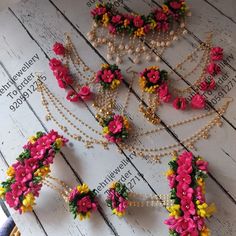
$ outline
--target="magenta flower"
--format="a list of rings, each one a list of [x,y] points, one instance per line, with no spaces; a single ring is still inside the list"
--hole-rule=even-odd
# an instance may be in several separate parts
[[[100,15],[98,16],[105,14],[106,12],[106,8],[104,7],[100,7],[93,9],[91,12],[91,13],[93,16]]]
[[[194,191],[192,188],[188,187],[186,187],[187,185],[184,186],[184,185],[179,184],[177,187],[177,194],[176,192],[177,197],[179,197],[181,199],[186,198],[191,200],[193,195]]]
[[[110,23],[108,27],[109,33],[114,34],[116,33],[116,28],[111,24]]]
[[[61,60],[55,59],[57,58],[52,58],[51,60],[50,58],[49,65],[51,69],[51,70],[55,70],[57,68],[62,66],[62,64]]]
[[[196,211],[195,210],[195,206],[191,199],[187,198],[183,198],[182,200],[181,198],[181,209],[184,213],[185,217],[186,216],[194,215]]]
[[[221,73],[221,68],[216,64],[212,62],[213,63],[210,63],[207,67],[207,71],[210,75],[215,76]]]
[[[120,196],[119,201],[120,202],[117,208],[118,211],[120,212],[124,212],[128,206],[128,201],[122,197],[121,198]]]
[[[158,83],[156,82],[160,79],[160,75],[159,71],[153,70],[149,70],[151,71],[147,74],[147,78],[148,77],[150,82],[155,83],[153,84]]]
[[[191,218],[183,216],[184,217],[179,217],[177,220],[176,224],[175,225],[175,230],[176,232],[181,234],[182,235],[183,233],[187,233],[186,236],[191,235],[190,233],[195,231],[196,227],[195,223],[194,222]]]
[[[56,42],[53,46],[53,50],[56,55],[59,55],[64,56],[65,52],[65,48],[64,48],[63,44]]]
[[[92,208],[92,204],[91,200],[89,196],[86,196],[82,198],[83,199],[78,200],[77,204],[78,212],[86,213],[87,212]]]
[[[78,191],[76,187],[74,188],[73,189],[70,193],[68,199],[70,202],[74,200],[78,193]]]
[[[15,178],[17,182],[24,183],[30,180],[32,180],[32,170],[28,167],[21,167],[17,168],[15,175]]]
[[[35,184],[32,182],[29,183],[29,187],[24,193],[24,195],[28,195],[26,194],[31,193],[35,196],[38,197],[39,195],[39,191],[41,190],[42,186],[42,184]]]
[[[58,85],[59,87],[65,89],[66,87],[66,83],[61,79],[57,79]]]
[[[135,18],[134,16],[133,22],[135,27],[140,28],[143,26],[144,22],[141,16],[136,16]]]
[[[166,21],[167,19],[167,17],[165,13],[160,10],[161,11],[157,10],[159,11],[156,11],[156,20],[159,21]]]
[[[203,109],[205,106],[205,99],[202,95],[198,94],[197,94],[193,96],[191,102],[191,104],[192,108],[199,109]]]
[[[180,109],[181,110],[185,110],[187,105],[187,102],[185,98],[181,97],[178,97],[174,99],[173,103],[173,107],[178,110]]]
[[[176,1],[172,1],[174,2],[170,2],[171,9],[172,8],[176,10],[181,8],[181,3]]]
[[[102,76],[101,77],[103,81],[107,83],[111,83],[114,78],[114,75],[111,70],[109,70],[105,69],[103,72]]]
[[[187,164],[183,164],[183,165],[178,167],[177,172],[179,174],[183,173],[190,174],[191,174],[193,169],[192,166],[192,165]]]
[[[81,99],[85,100],[89,100],[91,98],[91,94],[92,94],[89,86],[85,86],[81,87],[78,93],[78,94],[81,98]]]
[[[116,24],[120,23],[122,18],[122,16],[121,15],[117,15],[112,17],[112,22]]]
[[[42,159],[43,158],[46,151],[47,150],[43,148],[42,150],[42,147],[39,145],[35,145],[37,146],[32,147],[30,151],[31,155],[31,157],[34,157],[38,159]]]
[[[178,183],[181,184],[179,183],[184,183],[188,185],[191,183],[191,176],[185,173],[182,173],[176,176],[176,181],[180,182]]]
[[[69,90],[67,94],[66,99],[71,102],[77,102],[79,100],[79,96],[77,92],[73,90]]]
[[[186,151],[182,153],[178,158],[177,162],[179,167],[182,166],[192,166],[192,162],[193,156],[191,152],[188,152]]]
[[[61,66],[56,68],[55,69],[53,72],[53,73],[57,80],[64,79],[69,73],[69,71],[67,67],[65,66]]]
[[[8,205],[12,208],[14,208],[18,206],[20,202],[18,197],[15,196],[11,193],[13,192],[7,192],[5,196],[6,201]]]
[[[208,164],[210,164],[206,161],[202,160],[197,160],[196,163],[199,170],[200,168],[200,170],[208,172]]]
[[[168,179],[169,186],[171,189],[174,188],[175,184],[176,175],[172,174],[174,175],[170,175],[166,178]]]
[[[116,138],[115,137],[108,134],[107,134],[104,136],[109,142],[116,143]]]
[[[210,54],[211,58],[211,60],[215,61],[222,60],[223,58],[223,49],[220,47],[213,47],[211,50]]]
[[[158,90],[158,95],[161,101],[165,102],[169,102],[171,98],[171,94],[169,93],[168,86],[165,82],[163,85],[162,84]]]
[[[115,74],[117,79],[121,81],[123,78],[122,74],[121,74],[120,70],[115,70]]]
[[[12,192],[13,196],[17,197],[21,196],[26,189],[27,189],[25,185],[26,184],[22,184],[20,183],[16,182],[12,184],[11,187]]]
[[[33,171],[37,169],[38,167],[38,159],[36,157],[32,157],[34,158],[26,159],[24,161],[25,167],[31,169]]]
[[[205,201],[205,197],[202,191],[202,187],[200,186],[198,186],[195,190],[195,195],[197,200],[198,200],[202,203],[206,202]]]
[[[216,83],[213,77],[209,78],[211,79],[206,79],[206,80],[201,82],[200,85],[200,89],[203,91],[208,91],[212,90],[216,87]]]
[[[205,223],[204,218],[202,218],[199,216],[194,216],[193,219],[195,223],[198,230],[201,231],[204,229],[205,225]]]
[[[108,127],[110,132],[114,134],[121,132],[123,125],[123,124],[120,120],[116,120],[114,119],[113,121],[109,122]]]

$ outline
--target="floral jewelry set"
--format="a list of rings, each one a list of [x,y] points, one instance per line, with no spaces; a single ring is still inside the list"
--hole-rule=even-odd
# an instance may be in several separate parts
[[[66,41],[64,45],[58,42],[54,44],[53,50],[59,58],[52,58],[49,63],[59,87],[67,91],[66,99],[71,102],[86,102],[93,101],[93,106],[96,111],[96,121],[101,125],[101,130],[96,129],[69,110],[49,89],[38,76],[38,90],[41,94],[42,104],[46,111],[46,120],[54,122],[62,132],[74,140],[81,142],[88,148],[100,145],[107,149],[115,143],[119,150],[127,150],[142,158],[158,163],[162,157],[175,154],[173,158],[169,163],[170,168],[166,175],[171,189],[170,194],[146,195],[130,192],[124,183],[116,182],[109,188],[106,202],[116,216],[124,216],[128,207],[164,207],[170,214],[165,223],[169,228],[170,235],[174,236],[187,235],[209,235],[209,230],[206,226],[205,219],[211,216],[214,211],[214,205],[207,205],[205,197],[205,181],[208,171],[208,163],[200,157],[194,157],[191,152],[184,152],[178,157],[177,153],[183,151],[185,147],[189,149],[194,148],[194,144],[201,139],[207,139],[212,128],[222,124],[221,118],[226,111],[231,101],[228,100],[219,108],[164,126],[157,114],[157,110],[162,103],[172,103],[173,107],[178,110],[207,108],[204,93],[216,88],[215,76],[221,72],[218,62],[223,60],[223,48],[212,46],[212,33],[197,47],[169,72],[157,66],[150,66],[139,73],[129,68],[125,71],[132,76],[131,80],[128,84],[117,64],[103,64],[98,72],[93,71],[81,58],[69,35],[66,35]],[[159,54],[154,60],[158,61],[164,50],[181,36],[187,32],[185,28],[185,17],[190,14],[184,0],[166,0],[161,8],[147,15],[127,14],[121,14],[109,3],[100,3],[91,11],[94,22],[88,37],[94,47],[106,44],[108,48],[107,59],[114,60],[119,65],[127,52],[135,64],[140,62],[141,56],[145,56],[145,61],[151,61],[153,49]],[[24,151],[19,155],[16,162],[7,171],[8,179],[0,184],[0,197],[4,199],[10,207],[22,213],[33,210],[34,202],[44,184],[59,193],[68,205],[70,212],[81,220],[90,217],[91,213],[97,209],[99,205],[96,193],[85,184],[72,188],[60,180],[50,175],[50,166],[53,162],[55,155],[69,141],[52,130],[47,134],[40,132],[33,136],[24,147]],[[193,134],[167,146],[155,147],[142,147],[135,141],[142,138],[155,138],[157,133],[203,119],[212,116],[211,120]],[[139,110],[148,124],[156,126],[148,130],[138,129],[129,120],[126,116],[130,101],[132,86],[136,81],[141,91]],[[184,71],[183,66],[196,59],[200,61],[181,77],[188,82],[189,77],[194,75],[198,78],[190,85],[180,89],[175,85],[176,81],[173,77],[173,73],[179,70]],[[127,93],[123,96],[118,96],[122,85],[126,87]],[[119,110],[117,102],[118,97],[125,101]],[[103,35],[107,29],[109,34]]]
[[[205,226],[205,218],[209,218],[214,212],[215,208],[214,204],[208,205],[205,199],[205,181],[208,171],[208,163],[200,157],[194,158],[191,152],[184,152],[180,155],[174,154],[173,158],[169,163],[170,168],[166,174],[171,190],[170,194],[166,195],[162,194],[156,195],[141,194],[130,192],[126,185],[119,182],[114,182],[108,190],[106,201],[107,205],[112,211],[112,213],[120,217],[124,216],[128,207],[155,207],[159,206],[163,207],[169,211],[169,217],[164,223],[169,226],[170,235],[177,235],[194,233],[201,236],[203,232],[209,233],[209,229]],[[26,145],[23,146],[24,150],[17,158],[17,162],[10,166],[7,171],[8,179],[0,184],[0,196],[8,205],[21,213],[32,211],[35,205],[35,198],[39,196],[41,188],[44,185],[58,192],[68,205],[69,210],[75,218],[82,220],[90,217],[91,213],[97,210],[99,203],[94,190],[90,190],[88,186],[84,183],[73,188],[70,187],[62,181],[50,175],[50,166],[53,162],[55,156],[68,141],[53,130],[46,134],[40,131],[30,138]]]

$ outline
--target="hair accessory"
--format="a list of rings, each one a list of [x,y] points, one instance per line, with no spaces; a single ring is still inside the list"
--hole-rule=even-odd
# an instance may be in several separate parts
[[[35,136],[31,136],[27,144],[23,146],[24,150],[17,158],[17,162],[10,166],[7,171],[8,179],[0,184],[0,198],[6,201],[8,205],[21,213],[32,211],[33,207],[35,204],[35,198],[39,196],[39,192],[41,189],[43,180],[45,179],[50,172],[50,164],[52,164],[55,156],[66,143],[68,140],[59,135],[53,130],[46,134],[42,132],[37,132]]]
[[[112,209],[112,213],[120,217],[124,216],[128,207],[151,207],[164,206],[165,208],[172,205],[170,198],[170,195],[157,195],[139,194],[131,192],[129,190],[126,186],[126,185],[119,182],[115,182],[113,183],[112,183],[108,191],[107,199],[106,200],[107,206],[111,208]]]
[[[145,60],[151,61],[152,59],[151,53],[155,48],[159,54],[162,54],[166,48],[170,46],[172,42],[178,40],[178,37],[188,32],[185,29],[185,17],[191,15],[184,0],[166,0],[161,8],[156,9],[147,15],[140,15],[132,13],[130,14],[122,14],[115,9],[111,3],[98,3],[94,9],[91,12],[94,22],[91,31],[87,33],[88,38],[92,43],[95,48],[101,45],[107,45],[107,60],[113,60],[114,58],[117,64],[122,63],[122,58],[128,53],[132,58],[135,64],[140,62],[140,56],[145,56]],[[150,50],[145,46],[145,42],[150,45]],[[108,33],[104,34],[104,28],[108,30]],[[124,43],[126,39],[130,41],[126,44]]]
[[[210,235],[209,230],[205,224],[205,219],[210,217],[215,211],[215,205],[213,204],[207,205],[205,197],[205,178],[207,177],[208,169],[208,162],[204,161],[203,158],[199,157],[195,158],[191,152],[183,152],[181,155],[177,156],[177,153],[174,153],[174,157],[169,163],[170,168],[167,172],[167,176],[171,190],[171,198],[174,204],[167,208],[170,213],[169,217],[164,223],[169,226],[169,235]]]

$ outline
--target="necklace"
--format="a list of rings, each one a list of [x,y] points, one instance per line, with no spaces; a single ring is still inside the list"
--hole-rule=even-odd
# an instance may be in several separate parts
[[[172,44],[173,42],[178,40],[180,36],[187,33],[185,29],[185,20],[186,16],[192,16],[188,9],[184,0],[175,1],[171,0],[169,1],[165,1],[161,9],[157,9],[147,15],[140,15],[132,13],[130,14],[123,14],[119,12],[113,7],[111,3],[98,3],[96,7],[91,12],[94,22],[92,26],[91,31],[87,33],[88,38],[92,43],[94,47],[105,45],[107,46],[107,60],[114,60],[118,64],[122,63],[122,58],[128,54],[137,65],[141,60],[141,56],[144,56],[145,60],[150,61],[152,60],[152,52],[155,48],[159,55],[163,54],[164,50]],[[149,50],[145,45],[146,43],[150,46]],[[154,60],[159,61],[158,55]]]
[[[180,141],[180,142],[157,148],[141,148],[140,145],[132,145],[132,139],[149,135],[153,135],[165,129],[164,127],[161,127],[147,131],[128,134],[127,137],[120,137],[114,136],[107,138],[106,136],[109,133],[105,133],[107,140],[103,139],[104,134],[97,130],[78,117],[62,104],[56,96],[51,93],[51,92],[42,81],[38,81],[38,90],[41,94],[42,98],[42,103],[47,113],[46,120],[51,120],[66,134],[75,140],[84,143],[87,148],[91,148],[95,145],[102,145],[105,149],[109,149],[108,145],[113,142],[117,144],[119,148],[133,152],[143,158],[147,158],[154,162],[159,162],[162,157],[167,156],[173,152],[173,150],[177,151],[181,151],[184,145],[188,148],[194,148],[195,143],[202,138],[207,139],[209,135],[209,131],[215,126],[221,126],[222,122],[221,117],[226,111],[231,101],[226,101],[217,111],[218,113],[205,125],[194,134]],[[204,114],[193,117],[189,119],[171,124],[168,126],[169,128],[176,127],[195,121],[214,114],[215,112],[211,111]],[[56,113],[55,115],[51,112],[51,108],[50,104],[54,106],[55,111],[61,116],[60,120],[64,120],[70,128],[61,124],[56,118]],[[98,121],[103,127],[103,133],[106,126],[103,125],[105,121],[103,117],[97,117]],[[118,125],[113,126],[114,122],[113,122],[109,129],[114,130],[119,129]],[[130,141],[125,141],[129,134],[131,138]],[[115,121],[119,123],[121,118],[119,116]],[[128,128],[125,123],[127,121],[123,120],[125,128]],[[88,131],[94,135],[87,135]],[[75,130],[75,134],[70,130]],[[109,115],[106,119],[110,119]],[[122,135],[126,136],[123,132]],[[79,125],[75,125],[77,122]]]

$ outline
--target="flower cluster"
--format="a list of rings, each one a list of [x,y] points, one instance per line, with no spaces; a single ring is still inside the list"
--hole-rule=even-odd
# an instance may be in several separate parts
[[[73,188],[71,192],[70,191],[68,199],[69,201],[69,208],[71,213],[73,214],[74,218],[79,217],[80,220],[83,220],[87,218],[90,218],[91,212],[97,210],[98,203],[96,198],[96,194],[95,191],[91,191],[87,185],[85,184],[81,185],[76,186],[78,187]]]
[[[67,140],[61,136],[56,132],[52,130],[47,135],[42,132],[37,132],[36,135],[31,137],[28,142],[24,147],[24,151],[17,157],[17,162],[10,166],[7,171],[8,179],[0,184],[0,198],[4,199],[8,205],[21,213],[32,211],[33,207],[35,204],[35,197],[39,197],[39,192],[42,186],[42,180],[47,176],[50,171],[50,164],[52,164],[56,153],[64,146]]]
[[[112,213],[120,217],[124,216],[127,208],[128,206],[128,197],[129,191],[125,184],[122,184],[118,182],[113,182],[108,191],[108,195],[106,200],[107,206],[111,208],[112,209]]]
[[[74,78],[73,80],[71,73],[70,75],[69,69],[67,65],[63,64],[62,60],[54,58],[51,58],[49,62],[49,66],[53,72],[54,75],[57,80],[59,87],[65,89],[70,86],[74,84]],[[80,99],[84,100],[88,100],[90,99],[92,94],[90,89],[89,86],[85,85],[86,86],[78,86],[77,90],[70,89],[67,94],[66,99],[70,101],[71,102],[76,102]],[[53,46],[53,50],[56,55],[60,56],[65,57],[66,53],[66,49],[63,44],[56,42]]]
[[[205,218],[209,218],[213,214],[215,210],[215,204],[207,205],[205,198],[205,178],[207,177],[208,169],[208,162],[204,161],[201,157],[194,158],[191,152],[184,152],[180,156],[172,158],[174,159],[169,162],[170,169],[167,172],[167,176],[171,190],[171,198],[175,204],[167,208],[170,213],[169,218],[165,222],[169,227],[169,232],[171,236],[199,235],[206,236],[210,235],[210,231],[205,224]]]
[[[126,117],[121,115],[112,114],[107,117],[101,119],[100,124],[102,125],[103,129],[103,133],[105,137],[109,142],[118,143],[124,141],[128,138],[128,132],[130,128],[130,127],[129,123]]]
[[[102,64],[101,70],[98,71],[96,77],[96,82],[101,84],[101,86],[105,89],[111,89],[113,90],[117,88],[120,84],[123,78],[122,74],[121,74],[120,70],[117,65]]]
[[[159,95],[162,100],[168,100],[170,99],[170,95],[168,91],[167,80],[167,72],[164,70],[160,70],[159,67],[155,66],[150,66],[152,67],[145,68],[140,74],[139,83],[141,88],[144,92],[151,93],[155,93]]]
[[[110,33],[114,34],[121,33],[126,33],[140,37],[144,36],[151,31],[160,31],[165,32],[171,29],[175,22],[180,22],[186,15],[188,11],[186,4],[184,0],[166,0],[161,9],[157,9],[146,16],[144,15],[124,14],[120,13],[113,8],[111,3],[100,3],[96,5],[96,8],[92,9],[91,13],[95,22],[96,22],[108,28]]]

